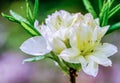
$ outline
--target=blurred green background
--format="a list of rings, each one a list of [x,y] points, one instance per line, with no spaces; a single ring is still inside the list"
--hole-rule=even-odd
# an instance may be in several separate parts
[[[55,66],[53,61],[49,60],[39,61],[40,62],[22,64],[22,60],[31,56],[26,55],[20,51],[19,46],[27,39],[31,36],[18,24],[11,22],[4,18],[0,15],[0,83],[69,83],[69,79],[60,71],[59,67]],[[106,36],[105,36],[103,40],[105,42],[109,42],[115,44],[118,48],[119,52],[114,56],[110,57],[112,59],[113,63],[113,67],[109,67],[105,68],[100,66],[100,70],[98,76],[95,78],[92,77],[87,75],[82,72],[80,72],[79,76],[77,79],[77,83],[120,83],[120,78],[119,80],[120,74],[119,70],[120,68],[120,49],[119,51],[120,45],[120,30],[118,30]],[[72,13],[79,12],[80,12],[83,14],[87,13],[87,12],[83,4],[82,0],[39,0],[39,10],[37,18],[40,22],[44,22],[44,20],[47,16],[47,15],[51,14],[56,11],[61,10],[66,10]],[[25,12],[26,7],[25,0],[1,0],[0,3],[0,13],[3,12],[7,14],[9,14],[9,11],[10,9],[25,17],[26,15],[26,10]],[[120,21],[120,11],[119,11],[109,20],[109,24],[113,24]],[[98,0],[90,0],[92,4],[97,12],[98,14]],[[120,0],[115,0],[114,4],[112,5],[114,6],[119,3],[120,3]],[[35,0],[30,0],[31,6],[32,8]]]

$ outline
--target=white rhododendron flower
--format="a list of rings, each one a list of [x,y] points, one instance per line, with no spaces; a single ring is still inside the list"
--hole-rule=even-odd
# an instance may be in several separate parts
[[[105,66],[111,66],[112,64],[111,60],[107,58],[110,56],[116,53],[117,51],[117,47],[111,44],[107,43],[101,43],[101,39],[105,34],[107,31],[109,27],[110,26],[100,27],[98,19],[93,19],[92,15],[88,13],[88,14],[83,15],[80,13],[71,14],[68,12],[62,10],[57,12],[56,12],[51,15],[50,14],[46,20],[45,19],[45,23],[46,24],[38,25],[38,21],[35,22],[35,28],[40,32],[42,36],[36,36],[31,38],[27,40],[21,45],[20,49],[24,52],[28,54],[35,55],[37,56],[44,55],[50,52],[51,51],[67,62],[72,63],[80,63],[83,70],[86,73],[93,76],[96,76],[98,72],[98,66],[99,64]]]

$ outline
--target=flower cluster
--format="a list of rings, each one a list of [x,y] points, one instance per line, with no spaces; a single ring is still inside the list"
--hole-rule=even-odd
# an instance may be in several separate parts
[[[57,12],[56,12],[51,15],[50,14],[46,20],[45,19],[45,24],[39,25],[37,20],[34,25],[37,30],[39,31],[42,36],[36,36],[31,38],[27,40],[21,45],[20,49],[24,52],[28,54],[33,55],[39,56],[44,55],[52,51],[54,53],[61,59],[69,63],[73,63],[76,64],[80,63],[83,70],[86,73],[93,76],[96,76],[98,72],[98,66],[99,64],[105,66],[111,66],[112,64],[111,60],[107,58],[110,56],[116,53],[117,51],[117,47],[111,44],[107,43],[101,43],[101,40],[107,31],[109,27],[110,26],[100,27],[99,23],[99,19],[94,19],[92,15],[90,13],[83,15],[80,13],[71,14],[71,13],[62,10]]]

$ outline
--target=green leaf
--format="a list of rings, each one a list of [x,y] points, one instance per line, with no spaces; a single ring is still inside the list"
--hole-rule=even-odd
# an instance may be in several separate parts
[[[97,15],[94,9],[89,0],[83,0],[83,2],[87,11],[92,14],[95,19],[97,16]]]
[[[39,0],[35,0],[34,11],[33,10],[34,20],[36,19],[39,6]]]
[[[108,18],[112,17],[114,14],[120,10],[120,4],[116,5],[109,13],[109,14]]]
[[[28,22],[30,21],[28,21],[22,17],[12,11],[11,10],[11,14],[15,16],[14,17],[12,16],[7,15],[3,13],[1,13],[3,17],[4,17],[11,21],[18,23],[29,33],[33,36],[37,36],[41,34],[34,28],[35,27]],[[17,16],[18,16],[18,17],[17,18]]]
[[[19,23],[19,21],[13,17],[5,14],[3,13],[1,13],[1,15],[11,21]]]
[[[103,0],[98,0],[99,7],[99,11],[101,11],[103,3]]]
[[[23,60],[23,63],[28,62],[33,62],[45,59],[47,57],[43,55],[41,56],[39,56],[30,58]]]
[[[109,8],[111,4],[111,0],[107,0],[108,4],[109,2]]]
[[[41,34],[34,28],[30,28],[32,27],[24,22],[20,22],[20,23],[24,28],[25,30],[29,32],[32,36],[37,36]]]
[[[111,0],[110,4],[110,8],[111,6],[115,0]]]
[[[107,25],[108,21],[108,14],[110,6],[109,8],[109,2],[108,2],[104,3],[104,4],[100,13],[100,17],[99,15],[100,21],[100,25],[103,26]]]
[[[117,23],[116,23],[110,26],[110,27],[106,34],[108,34],[116,30],[120,29],[120,22],[119,22]]]
[[[27,14],[27,18],[32,22],[34,22],[34,18],[30,5],[28,0],[26,0],[26,4],[27,12],[26,10]]]
[[[11,10],[10,9],[10,13],[16,20],[26,22],[24,23],[30,24],[28,20],[16,13]]]

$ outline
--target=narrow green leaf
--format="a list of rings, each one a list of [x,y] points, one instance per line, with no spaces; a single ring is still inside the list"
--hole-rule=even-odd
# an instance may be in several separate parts
[[[9,20],[20,24],[28,33],[31,34],[32,36],[37,36],[41,34],[34,28],[34,26],[32,25],[30,23],[28,24],[28,22],[26,20],[24,20],[24,18],[18,16],[17,18],[15,18],[17,15],[15,14],[15,16],[13,17],[13,16],[10,16],[3,13],[1,13],[3,17],[7,18]],[[12,15],[14,15],[12,11]],[[18,17],[19,17],[19,18]],[[26,23],[27,22],[27,23]]]
[[[35,0],[34,9],[33,13],[34,17],[34,21],[36,19],[39,6],[39,0]]]
[[[36,36],[40,35],[35,29],[30,27],[30,25],[29,25],[24,22],[20,22],[20,23],[24,28],[25,30],[29,32],[32,36]]]
[[[111,4],[111,0],[107,0],[109,6],[109,8]]]
[[[26,22],[24,23],[30,24],[28,20],[16,13],[11,10],[10,9],[10,13],[16,20]]]
[[[100,21],[100,25],[103,26],[107,25],[108,21],[108,17],[109,7],[109,3],[107,2],[105,3],[104,4],[100,13],[100,17],[99,15]]]
[[[111,0],[110,4],[110,8],[111,6],[114,2],[116,0]]]
[[[108,34],[116,30],[120,29],[120,22],[119,22],[117,23],[116,23],[110,26],[110,27],[106,34]]]
[[[83,2],[87,11],[92,14],[95,19],[97,16],[97,15],[94,9],[89,0],[83,0]]]
[[[44,56],[39,56],[30,58],[23,60],[23,63],[28,62],[34,62],[45,59],[47,57],[43,55]]]
[[[26,10],[27,14],[27,18],[31,21],[33,22],[34,16],[33,16],[31,8],[28,0],[26,0],[26,4],[27,12]]]
[[[20,22],[13,17],[8,15],[7,15],[3,13],[1,13],[2,16],[11,21],[19,23]]]
[[[103,3],[103,0],[98,0],[99,7],[99,11],[101,11]]]
[[[114,14],[120,10],[120,4],[116,5],[109,13],[109,14],[108,18],[112,17]]]

